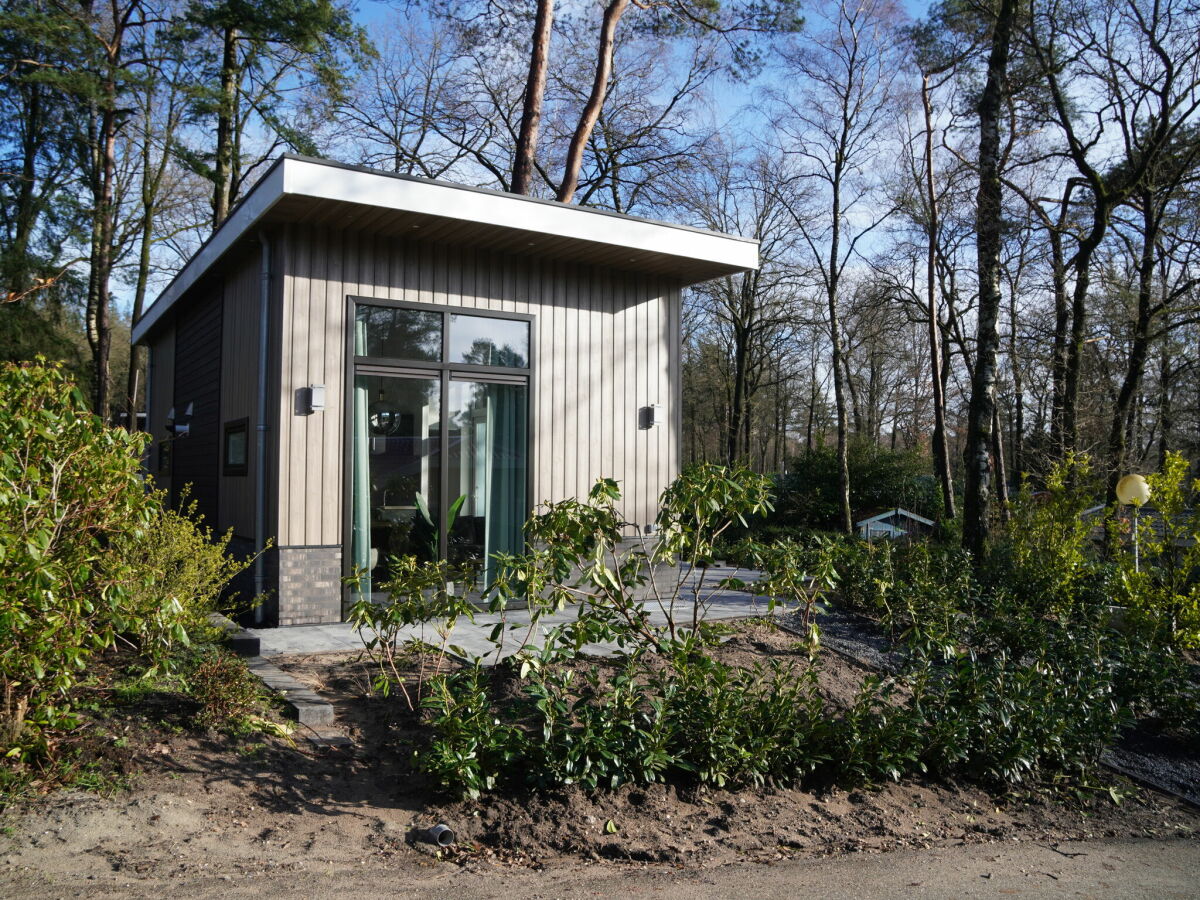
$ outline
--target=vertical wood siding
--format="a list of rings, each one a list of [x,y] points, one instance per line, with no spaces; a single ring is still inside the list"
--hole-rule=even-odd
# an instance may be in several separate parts
[[[191,497],[196,503],[197,511],[209,526],[218,522],[218,497],[221,448],[221,390],[223,285],[218,281],[203,286],[196,299],[177,315],[175,331],[174,404],[177,419],[182,418],[190,404],[192,408],[188,436],[174,439],[172,454],[172,504],[178,506],[184,486],[191,485]]]
[[[169,440],[171,436],[166,430],[166,417],[174,402],[175,333],[173,327],[165,327],[158,331],[149,346],[151,370],[148,379],[150,386],[150,403],[148,409],[148,426],[153,439],[150,455],[150,470],[154,478],[155,486],[159,489],[170,491],[171,483],[170,473],[161,473],[160,443]]]
[[[222,366],[220,379],[222,448],[225,423],[247,418],[247,470],[245,475],[226,475],[221,469],[217,531],[222,533],[231,527],[237,536],[248,539],[254,536],[255,490],[256,482],[254,465],[256,433],[259,321],[260,265],[261,252],[256,249],[231,266],[225,278],[223,297]]]
[[[534,437],[531,470],[535,502],[584,495],[597,477],[613,477],[622,484],[626,518],[640,526],[653,522],[659,493],[678,472],[679,448],[678,369],[679,288],[670,280],[551,260],[507,256],[486,251],[292,225],[281,238],[282,326],[279,444],[278,542],[282,546],[342,544],[343,443],[346,412],[346,300],[349,295],[534,315],[531,411]],[[295,393],[310,384],[326,385],[326,411],[307,416],[298,413]],[[639,430],[638,408],[657,402],[667,407],[667,425]]]

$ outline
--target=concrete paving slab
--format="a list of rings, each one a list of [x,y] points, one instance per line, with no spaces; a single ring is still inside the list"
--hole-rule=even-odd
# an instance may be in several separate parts
[[[721,566],[688,574],[672,606],[667,572],[658,576],[659,592],[648,586],[642,592],[653,625],[666,626],[668,612],[673,614],[677,623],[690,623],[698,593],[706,609],[704,619],[714,621],[766,614],[766,600],[744,591],[721,590],[717,587],[725,578],[736,577],[748,583],[757,580],[760,573]],[[262,657],[334,652],[353,652],[363,649],[364,640],[348,622],[325,625],[286,626],[277,628],[247,629],[247,633],[259,639]],[[486,639],[501,617],[487,612],[478,612],[474,621],[461,621],[452,634],[450,643],[461,648],[466,656],[490,657],[487,662],[496,662],[495,647]],[[506,657],[517,651],[530,623],[529,613],[524,610],[510,610],[506,618],[511,630],[500,658]],[[573,607],[555,615],[544,617],[530,637],[530,644],[540,647],[548,629],[574,621],[579,610]],[[418,639],[439,644],[441,639],[431,624],[404,629],[399,640]],[[590,649],[600,654],[616,652],[616,645],[597,645]]]

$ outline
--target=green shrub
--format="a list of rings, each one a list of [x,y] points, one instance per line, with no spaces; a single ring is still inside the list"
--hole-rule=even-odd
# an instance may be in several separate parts
[[[1118,575],[1113,601],[1129,607],[1134,624],[1159,636],[1160,641],[1181,648],[1200,648],[1200,481],[1188,478],[1189,465],[1181,453],[1168,453],[1162,472],[1147,475],[1153,511],[1138,517],[1138,563],[1135,567],[1131,536],[1125,535],[1117,545],[1116,558]],[[1119,533],[1122,522],[1110,518],[1109,529]]]
[[[201,706],[195,717],[195,723],[203,727],[216,727],[237,728],[257,711],[260,701],[260,682],[249,670],[243,660],[225,649],[213,646],[199,648],[190,670],[184,676],[187,693]]]
[[[238,568],[221,560],[222,545],[211,546],[186,516],[162,510],[162,495],[146,491],[139,462],[147,437],[107,426],[87,410],[83,398],[55,365],[7,365],[0,372],[0,595],[0,745],[37,748],[39,729],[69,721],[69,692],[86,671],[92,657],[122,637],[160,663],[172,647],[188,640],[187,626],[210,607],[219,581]]]
[[[195,502],[187,503],[178,512],[161,505],[166,497],[160,494],[151,499],[158,505],[150,528],[117,534],[112,540],[101,564],[124,580],[120,583],[126,594],[122,607],[122,628],[135,640],[138,651],[152,664],[149,673],[172,666],[172,653],[178,646],[190,643],[189,635],[207,628],[207,616],[219,608],[224,587],[254,560],[237,560],[227,552],[233,530],[218,536],[198,519]]]
[[[461,673],[435,678],[426,701],[434,739],[418,756],[424,769],[444,788],[475,796],[502,783],[608,789],[620,784],[673,780],[728,787],[824,778],[843,784],[871,783],[926,771],[1002,785],[1089,778],[1102,752],[1135,713],[1156,715],[1179,728],[1195,727],[1197,706],[1181,655],[1145,629],[1124,634],[1108,628],[1107,587],[1117,570],[1089,556],[1078,514],[1085,497],[1062,476],[1044,499],[1023,498],[1014,526],[982,568],[958,548],[923,542],[906,546],[813,536],[766,546],[747,542],[746,553],[766,572],[756,591],[809,612],[816,592],[836,583],[843,602],[877,617],[906,651],[907,669],[891,678],[867,677],[847,709],[830,712],[816,690],[820,661],[811,643],[809,664],[736,667],[712,658],[718,629],[705,627],[702,609],[662,630],[650,625],[650,603],[675,616],[679,583],[649,578],[650,568],[706,559],[717,537],[757,504],[755,491],[728,484],[741,476],[709,469],[668,491],[661,534],[624,557],[615,547],[621,527],[615,483],[600,482],[587,501],[551,505],[530,527],[538,549],[505,559],[492,607],[502,613],[510,600],[524,596],[533,612],[514,661],[505,664],[515,680],[498,704],[481,661]],[[575,601],[578,618],[551,630],[539,648],[528,642],[539,617]],[[620,648],[611,669],[578,659],[582,646],[605,639]],[[503,621],[492,634],[499,647],[507,628]],[[1058,573],[1038,573],[1049,563],[1063,567]]]
[[[1101,753],[1129,717],[1114,697],[1111,666],[1095,652],[1095,633],[1085,629],[1050,628],[1038,631],[1041,646],[1031,655],[1017,656],[1002,650],[988,654],[971,651],[963,652],[933,678],[922,683],[929,691],[918,699],[926,723],[928,746],[924,756],[930,768],[941,773],[961,772],[999,784],[1016,784],[1064,774],[1075,777],[1085,776],[1096,767]]]
[[[874,783],[887,780],[898,781],[905,775],[925,768],[920,760],[926,749],[925,729],[926,725],[921,707],[898,697],[900,684],[891,678],[867,675],[848,709],[838,718],[830,729],[829,767],[832,778],[839,783],[850,784]]]
[[[689,776],[704,784],[720,787],[733,787],[770,782],[793,783],[828,760],[824,745],[827,725],[822,703],[816,689],[816,671],[810,667],[800,670],[782,663],[748,668],[729,666],[703,654],[677,655],[671,666],[656,675],[648,685],[653,696],[663,698],[671,731],[671,749],[677,776]]]
[[[837,598],[840,605],[876,617],[886,616],[890,608],[891,593],[896,577],[894,557],[895,549],[891,542],[884,541],[872,543],[852,538],[843,538],[834,546],[834,565],[837,575]]]
[[[571,670],[534,670],[525,687],[535,710],[530,728],[534,738],[531,749],[533,767],[529,781],[542,786],[577,784],[588,790],[611,789],[628,782],[647,784],[663,780],[676,761],[672,752],[670,727],[665,712],[668,700],[646,694],[640,681],[646,672],[637,658],[628,659],[606,682],[599,667],[592,665],[578,672]]]
[[[86,410],[83,399],[55,367],[6,365],[0,373],[0,570],[0,632],[6,636],[0,652],[0,737],[6,745],[18,740],[26,724],[52,724],[65,714],[65,696],[95,651],[110,646],[126,624],[127,584],[135,575],[124,566],[104,559],[107,548],[123,535],[141,533],[152,527],[156,504],[146,496],[139,473],[139,459],[146,438],[108,427]]]
[[[496,787],[502,776],[510,775],[512,769],[528,774],[529,740],[523,731],[511,723],[502,721],[493,709],[488,689],[489,679],[487,670],[478,664],[458,672],[440,675],[431,679],[429,692],[421,704],[430,713],[430,723],[434,736],[428,748],[417,755],[418,766],[438,785],[449,792],[473,798]]]
[[[1096,522],[1087,519],[1081,514],[1091,503],[1091,465],[1087,455],[1077,455],[1054,466],[1046,477],[1045,490],[1035,494],[1026,483],[1012,505],[1010,519],[1001,537],[994,545],[983,569],[984,581],[1008,590],[1017,601],[1028,604],[1040,612],[1069,617],[1077,604],[1089,600],[1081,593],[1096,585],[1096,556],[1090,537]]]
[[[762,577],[747,587],[752,594],[766,598],[767,612],[773,612],[778,604],[798,611],[803,630],[808,634],[813,647],[819,642],[819,630],[814,616],[818,603],[836,583],[836,543],[816,538],[807,547],[787,539],[768,545],[753,545],[752,554],[756,566],[762,570]]]

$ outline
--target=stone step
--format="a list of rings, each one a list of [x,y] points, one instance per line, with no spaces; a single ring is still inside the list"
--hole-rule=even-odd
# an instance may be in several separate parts
[[[286,715],[303,725],[311,727],[332,725],[335,720],[334,707],[305,684],[284,672],[261,656],[247,658],[247,666],[267,687],[279,695],[284,703]]]

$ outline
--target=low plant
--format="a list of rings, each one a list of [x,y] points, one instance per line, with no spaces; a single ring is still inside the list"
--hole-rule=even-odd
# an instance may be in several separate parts
[[[889,613],[890,593],[896,577],[893,555],[895,551],[890,541],[871,543],[852,538],[845,538],[830,546],[833,552],[838,585],[837,599],[840,605],[880,619]]]
[[[809,665],[731,666],[712,656],[722,630],[703,621],[704,607],[676,616],[673,588],[650,576],[654,567],[672,569],[681,559],[702,570],[718,535],[737,517],[706,503],[707,495],[756,508],[755,492],[730,490],[722,475],[707,471],[665,495],[662,535],[622,553],[616,485],[601,481],[587,500],[553,504],[531,523],[533,550],[503,559],[492,608],[503,614],[513,599],[528,602],[532,616],[511,660],[491,671],[479,660],[461,672],[436,677],[425,703],[434,738],[418,755],[422,766],[443,788],[475,796],[502,783],[548,787],[569,784],[602,791],[627,782],[683,781],[722,787],[791,783],[815,777],[843,784],[873,783],[928,771],[947,777],[967,776],[996,786],[1063,781],[1087,785],[1102,752],[1135,713],[1157,715],[1182,727],[1195,720],[1196,702],[1179,655],[1153,656],[1153,635],[1112,631],[1106,613],[1106,567],[1082,552],[1082,532],[1065,510],[1082,499],[1064,476],[1047,499],[1029,499],[1019,521],[1048,546],[1031,546],[1028,536],[1012,533],[982,567],[959,549],[926,542],[903,546],[817,538],[748,547],[765,574],[754,591],[811,614],[817,595],[835,583],[843,599],[876,617],[905,648],[906,669],[891,677],[867,676],[845,710],[829,709],[817,690],[820,659],[811,640]],[[582,647],[605,640],[618,648],[611,665],[579,660]],[[539,620],[574,603],[578,615],[531,642]],[[1062,562],[1070,572],[1020,581],[1046,560]],[[498,659],[509,629],[503,618],[492,634]],[[506,679],[502,704],[492,692],[500,671]],[[657,607],[667,625],[655,625],[650,610]]]
[[[386,598],[378,601],[371,596],[360,595],[349,611],[348,619],[364,643],[364,651],[375,669],[372,688],[385,697],[398,688],[410,710],[418,709],[425,694],[427,679],[442,672],[447,654],[467,655],[450,641],[460,619],[473,620],[475,608],[461,586],[473,583],[477,566],[418,560],[415,556],[397,556],[388,559],[389,577],[379,585]],[[419,660],[416,678],[410,691],[405,669],[411,648]],[[345,580],[352,588],[362,584],[362,574],[356,571]],[[432,628],[436,644],[426,640],[426,628]],[[414,628],[418,631],[415,637],[407,634]],[[432,655],[432,671],[427,660]]]
[[[182,676],[187,694],[200,705],[195,717],[196,724],[202,727],[244,729],[248,721],[257,714],[261,703],[260,684],[241,659],[225,649],[209,645],[198,649],[190,669]]]
[[[421,706],[427,711],[433,736],[427,748],[417,754],[417,765],[437,784],[448,791],[474,799],[496,787],[502,777],[510,774],[514,768],[525,772],[530,742],[526,733],[511,722],[502,721],[493,708],[489,691],[489,677],[486,669],[478,663],[459,672],[443,674],[433,677]]]
[[[765,598],[768,613],[772,613],[778,604],[799,612],[801,626],[814,648],[819,642],[819,629],[813,613],[818,603],[838,582],[834,542],[816,538],[807,547],[790,540],[782,540],[769,545],[753,545],[750,556],[762,573],[762,577],[746,586],[753,595]]]
[[[595,664],[581,669],[540,669],[530,676],[525,689],[533,705],[530,729],[535,738],[533,782],[540,785],[578,785],[588,790],[611,789],[628,782],[646,784],[660,781],[676,763],[670,744],[671,733],[664,713],[670,699],[647,694],[642,683],[645,671],[638,658],[630,658],[606,680]]]
[[[902,696],[902,684],[894,679],[870,675],[865,677],[854,699],[830,729],[829,768],[833,780],[845,784],[869,784],[887,780],[896,781],[914,771],[925,771],[921,759],[926,747],[924,710]]]

